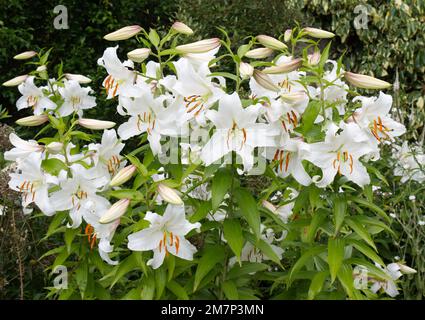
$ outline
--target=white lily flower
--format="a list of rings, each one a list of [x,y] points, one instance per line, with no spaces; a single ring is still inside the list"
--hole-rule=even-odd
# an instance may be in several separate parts
[[[370,178],[366,169],[358,158],[375,151],[367,142],[368,138],[364,132],[354,123],[345,124],[341,121],[341,125],[342,132],[338,134],[337,131],[340,129],[334,124],[329,125],[326,134],[325,141],[316,143],[310,144],[311,151],[306,159],[322,169],[322,179],[319,181],[317,176],[313,178],[317,186],[322,188],[330,184],[333,180],[336,174],[339,173],[360,186],[370,183]]]
[[[4,155],[5,160],[12,161],[16,161],[19,159],[23,159],[27,157],[33,153],[40,153],[44,151],[44,146],[40,145],[34,140],[26,141],[18,137],[14,132],[9,135],[9,140],[14,147],[10,150],[5,152]]]
[[[264,124],[255,123],[259,113],[260,105],[252,105],[244,109],[237,93],[230,95],[225,95],[220,99],[218,111],[213,110],[209,110],[206,117],[214,123],[216,130],[211,138],[204,147],[201,154],[201,158],[207,166],[220,159],[231,151],[235,151],[242,159],[245,171],[251,170],[254,162],[253,151],[255,147],[264,146],[275,146],[274,136],[276,135],[276,130],[270,130],[271,128]]]
[[[150,226],[147,228],[132,234],[128,236],[128,249],[135,251],[146,251],[153,250],[154,254],[153,258],[146,263],[154,269],[159,268],[162,264],[166,255],[171,254],[186,260],[192,260],[196,249],[189,241],[185,239],[185,235],[194,229],[198,229],[202,226],[199,222],[193,224],[186,220],[184,206],[178,206],[169,204],[166,209],[162,217],[158,214],[148,211],[144,219],[150,222]]]
[[[18,100],[16,104],[18,110],[29,108],[33,108],[34,115],[39,115],[43,113],[44,110],[52,110],[56,108],[56,104],[47,97],[44,94],[41,88],[38,88],[34,83],[34,76],[29,76],[25,81],[25,82],[19,85],[18,89],[22,95]]]
[[[112,130],[105,130],[102,136],[101,143],[93,144],[93,143],[88,145],[88,150],[92,153],[91,157],[93,161],[95,166],[92,170],[96,172],[98,177],[105,177],[109,180],[113,176],[121,169],[125,166],[126,162],[120,154],[125,145],[117,138],[116,130],[110,129]]]
[[[256,263],[260,263],[265,260],[270,260],[270,258],[259,249],[250,242],[246,242],[242,250],[240,260],[243,261],[247,261]],[[286,232],[283,232],[282,236],[278,239],[276,238],[275,233],[272,228],[267,228],[262,223],[260,227],[261,231],[261,239],[268,243],[271,247],[275,254],[281,259],[283,255],[284,251],[282,248],[272,243],[276,241],[278,242],[283,240],[286,235]],[[230,267],[236,263],[236,257],[232,257],[229,261]]]
[[[425,166],[425,154],[423,150],[419,146],[410,148],[406,140],[401,146],[394,145],[393,157],[397,162],[394,171],[394,176],[401,176],[401,184],[407,181],[410,179],[421,183],[425,181],[425,170],[421,169]]]
[[[225,86],[224,79],[220,77],[216,78],[221,82],[219,83],[213,82],[213,77],[209,77],[210,71],[206,63],[201,64],[197,70],[196,70],[187,58],[182,58],[173,63],[176,69],[177,79],[171,89],[183,97],[185,110],[186,115],[182,118],[185,121],[195,118],[198,123],[202,125],[206,125],[205,115],[205,111],[217,101],[224,93],[220,86]]]
[[[113,250],[113,247],[110,242],[112,239],[116,229],[120,223],[119,219],[107,224],[103,224],[99,223],[99,221],[103,215],[108,211],[106,210],[100,210],[84,215],[84,220],[88,223],[85,229],[85,233],[88,237],[91,246],[93,249],[96,240],[99,240],[98,247],[99,254],[102,259],[106,262],[111,265],[117,265],[119,261],[115,261],[110,258],[109,255]]]
[[[392,278],[392,280],[386,279],[387,280],[376,279],[372,279],[372,284],[371,291],[375,293],[382,289],[387,294],[391,297],[395,297],[399,294],[397,286],[395,280],[399,279],[403,275],[400,271],[400,266],[396,263],[392,263],[388,265],[384,268],[379,264],[375,262],[376,267],[382,270]]]
[[[129,60],[124,63],[121,62],[117,55],[118,46],[115,47],[110,47],[105,50],[102,58],[98,58],[98,64],[105,67],[109,75],[105,78],[102,84],[105,88],[107,93],[107,98],[109,99],[119,95],[130,97],[139,97],[143,91],[140,86],[144,84],[136,78],[138,78],[137,73],[129,69],[128,67],[134,68],[133,61]],[[148,86],[145,83],[144,86]]]
[[[49,186],[59,183],[57,178],[45,173],[41,168],[42,157],[41,153],[33,152],[19,162],[18,163],[18,167],[16,172],[10,174],[11,179],[9,182],[9,186],[11,189],[22,193],[22,204],[25,209],[30,203],[35,203],[44,214],[49,216],[54,214],[55,212],[53,204],[49,198],[48,193]]]
[[[58,111],[61,116],[64,117],[76,112],[80,118],[83,114],[83,110],[92,108],[96,106],[96,101],[95,97],[89,95],[92,91],[90,87],[81,87],[77,81],[72,80],[68,80],[64,82],[64,87],[60,87],[58,90],[64,100],[64,102],[60,107]]]
[[[51,197],[51,201],[54,206],[56,211],[60,211],[69,210],[69,214],[73,224],[67,226],[69,226],[76,229],[81,224],[83,216],[92,214],[98,211],[106,211],[110,205],[108,200],[97,194],[104,186],[107,182],[103,177],[99,178],[95,176],[91,170],[85,169],[81,164],[75,164],[70,167],[72,173],[72,177],[63,179],[60,183],[61,190],[52,193]]]
[[[291,175],[301,184],[305,186],[309,185],[311,183],[311,179],[303,167],[302,162],[310,152],[310,148],[308,144],[304,142],[302,138],[290,138],[289,134],[283,134],[277,148],[269,148],[267,158],[278,162],[277,171],[278,175],[283,178]]]
[[[133,99],[123,97],[120,98],[119,113],[123,115],[130,115],[130,119],[118,127],[118,135],[124,140],[128,139],[146,132],[148,136],[147,137],[152,151],[155,155],[161,153],[161,135],[170,135],[177,134],[177,131],[173,130],[173,122],[175,121],[176,114],[163,106],[164,96],[154,98],[150,91],[146,91],[141,97]]]
[[[397,122],[390,118],[389,114],[392,104],[392,96],[384,93],[380,91],[379,97],[365,97],[361,96],[353,98],[353,101],[361,101],[362,105],[361,110],[356,110],[352,117],[353,119],[358,125],[369,133],[372,142],[380,142],[383,140],[387,140],[394,141],[394,137],[398,137],[406,132],[406,129],[404,125]]]
[[[23,126],[38,126],[48,121],[49,121],[49,119],[47,115],[43,114],[42,115],[30,116],[19,119],[16,122],[16,124]]]

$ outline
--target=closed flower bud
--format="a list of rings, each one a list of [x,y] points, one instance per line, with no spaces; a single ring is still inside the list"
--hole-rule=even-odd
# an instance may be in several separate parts
[[[281,94],[280,97],[285,102],[293,104],[298,103],[306,99],[306,97],[307,97],[305,93],[301,91],[299,91],[297,92],[289,93],[285,94]]]
[[[369,89],[383,89],[387,88],[391,86],[391,84],[387,82],[370,76],[353,73],[349,72],[345,72],[344,74],[344,78],[351,84],[356,87],[360,88]]]
[[[35,70],[38,72],[43,72],[47,70],[47,67],[44,65],[40,66]]]
[[[117,202],[113,204],[105,214],[106,215],[102,216],[99,220],[99,223],[104,224],[106,224],[112,222],[116,220],[125,214],[127,210],[130,203],[130,199],[122,199]]]
[[[207,52],[216,48],[220,46],[220,39],[216,38],[210,38],[212,39],[207,39],[183,45],[176,46],[176,50],[181,53],[202,53]]]
[[[131,60],[135,62],[140,63],[144,61],[149,55],[151,51],[150,49],[146,48],[140,48],[131,51],[127,53],[127,57]]]
[[[14,56],[13,59],[18,60],[24,60],[29,59],[37,55],[37,52],[33,51],[25,51],[27,52],[23,52]]]
[[[262,206],[267,209],[274,213],[276,212],[276,208],[273,204],[266,200],[263,200],[262,202]]]
[[[401,264],[402,263],[397,263],[397,264],[399,267],[401,272],[405,274],[414,274],[418,272],[414,269],[408,266]]]
[[[315,38],[322,39],[328,38],[332,38],[336,35],[334,33],[322,30],[322,29],[308,27],[303,29],[303,32],[308,35]]]
[[[3,83],[2,85],[8,87],[18,86],[19,85],[25,81],[28,77],[28,75],[23,75],[16,77]]]
[[[77,82],[81,84],[86,84],[91,82],[92,80],[89,78],[83,75],[77,74],[66,73],[64,75],[67,80],[72,80]]]
[[[194,33],[192,29],[185,24],[181,22],[175,22],[172,26],[171,28],[178,33],[188,35],[190,35]]]
[[[278,50],[283,50],[287,48],[287,46],[282,42],[270,36],[264,35],[260,35],[256,37],[257,41],[267,48]]]
[[[295,70],[299,68],[302,64],[302,60],[301,58],[297,58],[292,60],[288,62],[285,62],[281,64],[274,66],[268,67],[263,70],[264,73],[269,74],[274,74],[287,73]]]
[[[321,56],[319,51],[315,51],[314,53],[307,56],[309,65],[313,66],[317,65],[320,61]]]
[[[240,77],[241,76],[243,78],[249,78],[253,75],[254,69],[249,63],[241,62],[239,66]]]
[[[169,203],[178,205],[183,204],[183,201],[182,200],[174,189],[171,188],[162,183],[159,183],[157,187],[158,192],[162,199],[167,202]]]
[[[100,130],[107,129],[111,128],[115,126],[115,122],[92,119],[82,118],[78,120],[78,124],[86,128],[96,130]]]
[[[276,85],[275,85],[270,77],[266,74],[258,70],[254,70],[253,76],[256,82],[261,86],[266,89],[277,92],[281,89]]]
[[[132,165],[130,165],[122,169],[114,176],[110,182],[110,186],[118,186],[123,184],[129,180],[131,180],[130,179],[136,170],[136,166]]]
[[[22,118],[16,121],[16,124],[23,126],[38,126],[48,121],[49,119],[47,115],[33,115],[35,116],[30,116]]]
[[[287,29],[284,34],[284,41],[287,42],[291,39],[292,33],[292,29]]]
[[[130,26],[124,27],[118,30],[108,34],[104,36],[104,39],[110,41],[117,41],[129,39],[139,33],[142,29],[143,28],[137,25],[132,25],[134,26]]]
[[[261,59],[266,58],[273,54],[273,49],[267,48],[258,48],[250,50],[245,54],[246,57],[254,59]]]
[[[46,146],[46,150],[51,153],[54,154],[58,153],[59,152],[63,149],[63,144],[59,142],[51,142]]]

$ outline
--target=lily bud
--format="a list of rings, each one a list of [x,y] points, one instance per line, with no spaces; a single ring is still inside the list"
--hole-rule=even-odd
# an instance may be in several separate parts
[[[10,87],[17,86],[24,82],[28,77],[28,75],[20,75],[22,76],[18,76],[12,79],[7,81],[2,84],[3,86]]]
[[[58,153],[59,152],[63,149],[63,143],[57,142],[51,142],[46,146],[46,150],[51,153],[54,154]]]
[[[131,51],[127,53],[127,57],[131,60],[135,62],[140,63],[144,61],[149,55],[151,52],[151,50],[147,48],[140,48]]]
[[[202,53],[207,52],[216,48],[220,46],[220,39],[216,38],[210,38],[212,39],[207,39],[183,45],[176,46],[176,50],[180,52],[181,53]]]
[[[270,77],[266,74],[258,70],[254,70],[253,75],[254,78],[257,83],[264,88],[273,91],[277,92],[281,89],[276,85],[275,85]]]
[[[273,204],[266,200],[263,200],[262,202],[262,206],[267,209],[274,213],[275,213],[277,209],[276,208]]]
[[[33,115],[35,116],[30,116],[22,118],[16,121],[16,124],[23,126],[38,126],[48,121],[49,119],[47,115]]]
[[[118,219],[119,218],[125,214],[130,203],[130,199],[125,198],[127,199],[122,199],[112,205],[106,213],[99,219],[99,223],[104,224],[106,224]]]
[[[178,33],[188,35],[190,35],[194,33],[192,29],[185,24],[181,22],[175,22],[172,26],[171,28]]]
[[[319,51],[315,51],[314,53],[307,56],[309,65],[313,66],[317,65],[320,61],[321,56]]]
[[[37,55],[37,52],[33,51],[25,51],[27,52],[23,52],[14,56],[13,59],[18,60],[24,60],[29,59]]]
[[[336,35],[334,33],[322,30],[322,29],[307,27],[302,30],[304,33],[312,37],[320,39],[332,38]]]
[[[284,94],[281,94],[280,97],[285,102],[293,104],[298,103],[306,99],[306,95],[304,92],[300,91],[296,92]]]
[[[47,70],[47,67],[44,65],[37,67],[36,71],[39,72],[43,72]]]
[[[100,130],[107,129],[111,128],[115,126],[115,122],[92,119],[82,118],[78,120],[78,124],[86,128],[96,130]]]
[[[370,76],[353,73],[349,72],[345,72],[344,74],[344,78],[351,84],[359,88],[370,89],[383,89],[387,88],[391,86],[391,84],[387,82]]]
[[[408,266],[401,264],[402,263],[397,263],[397,264],[399,267],[401,272],[405,274],[414,274],[418,272],[414,269]]]
[[[302,64],[302,58],[298,58],[275,66],[268,67],[263,70],[264,73],[268,74],[272,74],[287,73],[295,70],[299,68]]]
[[[81,84],[86,84],[91,82],[92,80],[89,78],[83,75],[77,74],[66,73],[64,75],[66,79],[76,81]]]
[[[110,182],[110,186],[118,186],[125,183],[126,182],[130,179],[136,170],[136,166],[132,165],[130,165],[122,169],[114,176]]]
[[[266,58],[273,54],[273,49],[267,48],[258,48],[250,50],[245,54],[246,57],[254,59],[261,59]]]
[[[292,29],[287,29],[284,34],[284,41],[287,42],[291,39],[292,33]]]
[[[240,77],[241,76],[243,78],[249,78],[253,75],[254,69],[249,63],[241,62],[239,66]]]
[[[273,37],[265,35],[260,35],[255,38],[262,44],[262,45],[268,48],[276,50],[282,50],[287,48],[287,46],[282,42],[278,40]]]
[[[132,25],[134,26],[130,26],[124,27],[118,30],[108,34],[104,36],[104,39],[110,41],[117,41],[129,39],[139,33],[142,29],[142,27],[137,25]]]
[[[157,187],[158,192],[162,199],[167,202],[169,203],[178,205],[183,204],[183,201],[182,200],[174,189],[171,188],[162,183],[159,183]]]

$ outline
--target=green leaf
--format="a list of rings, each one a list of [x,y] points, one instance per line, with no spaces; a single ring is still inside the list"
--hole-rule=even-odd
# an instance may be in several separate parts
[[[141,269],[142,267],[142,263],[141,252],[133,252],[132,254],[125,259],[116,267],[114,268],[117,268],[115,272],[114,279],[110,286],[111,289],[123,276],[124,276],[131,271],[137,269]]]
[[[76,229],[71,228],[67,228],[64,234],[64,239],[68,254],[69,253],[71,252],[71,246],[74,239],[77,234],[79,234],[80,230],[79,228],[74,228]]]
[[[84,299],[85,292],[86,290],[88,279],[88,265],[86,259],[85,261],[84,259],[75,272],[75,279],[77,283],[78,288],[79,288],[82,299]]]
[[[360,241],[359,241],[352,239],[348,239],[348,243],[352,244],[356,249],[369,258],[375,262],[381,265],[381,266],[385,266],[385,265],[382,259],[369,247],[365,244]]]
[[[241,58],[250,50],[251,46],[251,44],[244,44],[239,47],[237,51],[237,55]]]
[[[333,214],[335,226],[335,233],[336,235],[339,231],[344,221],[347,211],[347,201],[344,195],[340,194],[336,194],[333,200]]]
[[[152,44],[156,47],[158,46],[160,42],[160,38],[158,34],[155,29],[150,29],[149,35],[148,37]]]
[[[317,233],[317,231],[322,224],[325,219],[326,219],[327,213],[326,211],[322,210],[318,210],[314,215],[309,226],[307,228],[307,233],[304,240],[308,243],[312,243]]]
[[[338,238],[332,239],[334,238],[329,238],[328,241],[328,261],[331,277],[332,282],[335,280],[336,276],[341,265],[344,259],[344,250],[345,244],[344,239]]]
[[[68,169],[67,165],[63,162],[61,160],[54,158],[49,159],[43,160],[41,165],[44,170],[53,175],[57,176],[61,170],[63,170],[67,171]]]
[[[324,282],[329,274],[329,272],[327,271],[323,271],[315,274],[311,282],[308,292],[308,298],[309,300],[313,300],[316,295],[322,290]]]
[[[226,167],[221,169],[217,170],[212,180],[211,192],[212,194],[212,210],[216,210],[222,202],[224,198],[231,186],[232,182],[232,173]]]
[[[162,265],[161,267],[155,270],[154,271],[155,278],[156,298],[158,300],[160,299],[165,288],[167,281],[167,273],[165,265]]]
[[[269,266],[267,264],[261,263],[254,263],[244,262],[240,267],[237,263],[227,274],[227,279],[233,279],[238,278],[244,275],[249,275],[249,274],[267,270]]]
[[[339,269],[337,276],[339,281],[342,285],[345,291],[350,298],[352,298],[354,294],[354,290],[353,271],[352,266],[347,263],[343,263]]]
[[[121,189],[117,190],[113,190],[108,192],[108,195],[114,198],[120,199],[124,199],[127,198],[131,200],[142,201],[144,200],[144,196],[143,195],[140,191],[136,191],[131,189]]]
[[[374,204],[369,202],[366,200],[356,197],[351,197],[347,200],[351,200],[374,211],[383,218],[389,223],[391,223],[391,220],[385,212],[385,211],[380,208]]]
[[[359,222],[354,218],[356,217],[351,217],[353,218],[346,219],[346,222],[349,227],[361,238],[377,251],[377,249],[374,243],[374,242],[366,228]]]
[[[320,112],[321,108],[320,102],[316,100],[312,100],[308,105],[302,116],[302,132],[309,132],[311,129],[316,119]]]
[[[332,43],[332,41],[329,41],[329,42],[323,51],[322,51],[319,63],[320,68],[322,69],[324,66],[327,60],[328,60],[330,48]]]
[[[224,237],[232,250],[235,254],[239,262],[242,249],[244,244],[244,240],[241,226],[239,220],[235,219],[225,219],[223,225]]]
[[[326,247],[322,246],[317,246],[311,248],[303,253],[301,256],[293,266],[289,274],[288,283],[288,287],[291,287],[290,286],[293,281],[295,274],[313,257],[325,251],[326,251]]]
[[[203,255],[200,260],[198,264],[194,279],[194,286],[193,290],[195,292],[201,281],[215,266],[217,264],[224,261],[225,254],[223,246],[216,246],[210,246],[205,248]]]
[[[222,288],[225,295],[229,300],[238,300],[239,298],[238,291],[236,285],[233,281],[229,280],[227,281],[226,281],[222,284]]]
[[[189,300],[189,298],[187,294],[185,289],[179,284],[176,281],[172,280],[168,282],[166,286],[168,290],[170,290],[178,299],[185,300]]]
[[[148,171],[145,165],[141,163],[139,159],[133,155],[129,154],[125,156],[128,158],[130,162],[134,165],[143,177],[147,177],[148,175]]]
[[[195,212],[189,219],[190,222],[193,223],[197,222],[201,220],[206,217],[211,210],[211,202],[209,201],[200,201],[201,203]]]
[[[152,273],[149,276],[145,275],[144,276],[142,279],[142,283],[141,298],[143,300],[153,300],[155,292],[156,286],[155,287],[156,281],[155,283],[155,278]]]
[[[212,77],[217,77],[219,76],[231,79],[231,80],[238,81],[238,80],[237,76],[231,73],[225,72],[214,72],[210,74],[207,76]]]
[[[250,192],[243,188],[239,188],[234,191],[235,200],[238,204],[241,211],[242,216],[245,218],[249,225],[252,229],[257,238],[260,238],[260,225],[261,221],[260,219],[260,215],[257,208],[257,204]]]

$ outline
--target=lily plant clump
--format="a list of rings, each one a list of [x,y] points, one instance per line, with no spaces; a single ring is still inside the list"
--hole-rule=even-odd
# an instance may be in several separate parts
[[[379,79],[346,71],[341,60],[329,60],[332,33],[314,28],[295,28],[287,31],[278,39],[264,35],[254,36],[234,51],[227,33],[222,29],[223,39],[216,38],[187,43],[184,38],[194,32],[187,26],[177,21],[166,34],[136,26],[126,27],[105,36],[106,40],[115,42],[135,38],[140,46],[127,53],[127,61],[118,56],[118,45],[107,48],[98,62],[106,74],[99,97],[114,100],[120,123],[85,117],[89,109],[96,108],[95,91],[87,85],[91,79],[81,75],[64,73],[61,65],[54,79],[48,69],[48,53],[24,52],[15,59],[35,59],[36,70],[6,82],[4,86],[17,86],[22,96],[16,104],[18,110],[30,109],[33,114],[16,121],[20,126],[37,126],[35,140],[23,140],[13,132],[9,138],[14,147],[4,155],[11,162],[9,187],[21,194],[23,208],[27,214],[40,211],[52,220],[45,238],[62,242],[42,257],[54,257],[50,270],[53,279],[59,265],[67,268],[67,287],[50,285],[47,297],[72,298],[176,299],[201,298],[223,299],[294,298],[376,299],[388,295],[394,298],[398,293],[397,283],[403,273],[415,273],[403,261],[393,262],[383,258],[374,238],[394,236],[387,213],[374,204],[372,187],[381,184],[382,176],[374,165],[379,159],[382,145],[393,142],[407,130],[391,117],[392,96],[382,91],[391,85]]]

